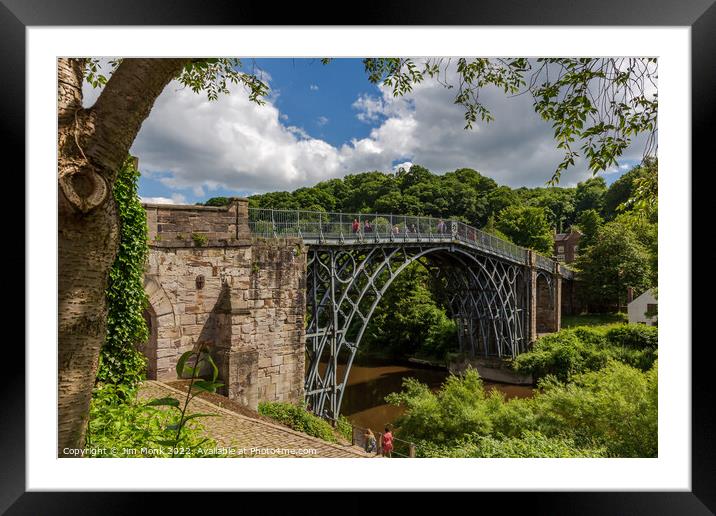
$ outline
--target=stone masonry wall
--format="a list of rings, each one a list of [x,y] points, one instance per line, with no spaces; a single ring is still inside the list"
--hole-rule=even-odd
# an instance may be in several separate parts
[[[149,371],[159,380],[176,380],[175,366],[180,355],[201,343],[208,345],[219,369],[225,394],[254,409],[261,400],[303,401],[305,358],[304,331],[306,254],[299,241],[252,241],[248,232],[247,201],[238,198],[229,208],[147,205],[150,247],[145,283],[153,317],[154,344],[146,347],[150,364]],[[196,242],[192,235],[203,234],[207,242]]]
[[[544,278],[539,277],[536,282],[536,307],[537,311],[536,315],[537,333],[544,333],[556,331],[554,318],[555,314],[553,285],[551,287]]]

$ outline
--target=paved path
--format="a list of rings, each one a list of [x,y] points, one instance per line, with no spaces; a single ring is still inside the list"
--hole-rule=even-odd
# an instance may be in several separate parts
[[[360,447],[348,445],[333,444],[281,426],[252,418],[239,414],[197,397],[191,401],[187,410],[187,414],[198,413],[211,413],[220,415],[200,419],[209,436],[217,441],[217,446],[236,449],[235,456],[270,457],[274,458],[278,457],[365,458],[376,457],[365,453]],[[143,400],[154,398],[173,397],[183,402],[187,394],[158,381],[144,381],[139,392],[139,398]]]

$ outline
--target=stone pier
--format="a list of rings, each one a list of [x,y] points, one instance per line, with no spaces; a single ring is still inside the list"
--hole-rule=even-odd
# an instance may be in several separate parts
[[[252,240],[248,226],[248,200],[235,197],[228,207],[183,206],[146,204],[150,249],[145,278],[145,288],[150,302],[145,316],[149,322],[151,337],[144,350],[149,362],[149,379],[169,381],[177,378],[175,366],[182,353],[206,344],[216,362],[225,394],[254,409],[261,400],[302,402],[304,389],[305,335],[304,323],[305,311],[306,253],[299,240]]]

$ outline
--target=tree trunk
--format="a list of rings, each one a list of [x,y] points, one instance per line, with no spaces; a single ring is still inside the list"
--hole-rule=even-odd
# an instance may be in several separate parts
[[[112,189],[118,171],[143,121],[148,115],[154,102],[169,81],[178,74],[186,61],[181,59],[126,59],[118,67],[94,106],[87,109],[82,108],[82,88],[84,59],[58,59],[58,249],[58,338],[58,456],[68,456],[67,448],[83,448],[92,390],[97,372],[99,353],[106,334],[106,306],[105,295],[109,271],[115,258],[118,243],[119,225]]]

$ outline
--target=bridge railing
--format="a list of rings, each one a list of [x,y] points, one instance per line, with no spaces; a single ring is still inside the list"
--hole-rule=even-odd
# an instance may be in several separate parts
[[[537,268],[548,271],[553,272],[555,268],[555,262],[547,257],[537,254],[536,257],[536,264]]]
[[[351,214],[297,210],[281,210],[258,208],[249,208],[249,225],[252,233],[259,236],[270,237],[274,236],[281,237],[293,236],[306,238],[345,239],[357,239],[368,240],[372,239],[401,238],[450,239],[449,222],[429,217],[410,216],[387,214]]]
[[[249,208],[249,226],[252,234],[266,238],[277,237],[293,237],[322,240],[337,239],[349,241],[404,240],[448,241],[457,240],[467,243],[483,251],[521,263],[527,263],[527,250],[519,246],[459,221],[429,217],[387,214],[339,213],[302,210],[289,210],[262,208]],[[537,267],[546,270],[553,271],[555,262],[549,258],[537,254]]]
[[[499,238],[489,233],[488,233],[458,221],[456,235],[457,239],[470,243],[481,249],[506,258],[512,259],[521,263],[526,263],[527,257],[527,250],[512,243]]]

